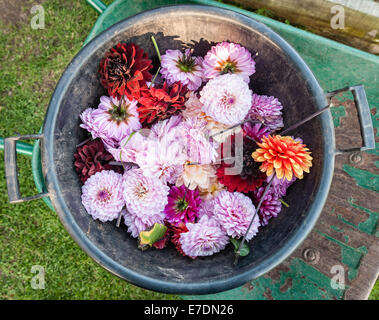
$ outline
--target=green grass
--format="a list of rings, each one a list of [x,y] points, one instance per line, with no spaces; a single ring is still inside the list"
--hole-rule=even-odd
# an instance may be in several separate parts
[[[14,205],[8,203],[5,180],[0,178],[0,299],[176,299],[176,296],[159,294],[133,286],[107,272],[86,255],[75,243],[61,224],[56,214],[49,209],[42,200]],[[46,18],[44,30],[33,30],[30,26],[30,8],[36,1],[25,1],[20,9],[27,18],[16,25],[6,25],[0,19],[0,137],[22,134],[37,133],[43,122],[47,105],[57,82],[65,67],[79,50],[98,16],[84,1],[50,0],[43,2]],[[31,195],[37,192],[32,178],[30,158],[20,156],[18,160],[21,191],[23,195]],[[44,290],[31,289],[32,274],[31,269],[34,264],[45,267],[46,282]],[[379,300],[379,282],[372,291],[370,299]],[[0,160],[0,176],[4,177],[4,163]],[[0,150],[0,158],[4,153]]]
[[[55,214],[40,200],[14,205],[8,203],[5,180],[0,178],[0,299],[172,299],[178,297],[153,292],[136,287],[112,275],[97,264],[84,253],[71,238]],[[45,30],[33,30],[29,23],[31,18],[30,9],[34,1],[25,1],[21,9],[28,18],[17,26],[4,24],[0,19],[0,136],[4,137],[19,134],[37,133],[42,124],[47,106],[55,86],[65,67],[79,50],[99,15],[83,1],[50,0],[43,3],[45,11]],[[22,195],[31,195],[37,192],[32,178],[30,157],[19,157],[20,183]],[[36,274],[31,273],[32,265],[39,265],[45,268],[46,285],[44,290],[31,289],[31,280]],[[4,163],[0,160],[0,175],[4,178]],[[3,159],[2,150],[0,155]]]

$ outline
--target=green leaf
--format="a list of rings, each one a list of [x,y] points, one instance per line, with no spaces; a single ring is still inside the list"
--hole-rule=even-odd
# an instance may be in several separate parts
[[[162,239],[166,232],[167,228],[164,224],[155,223],[153,227],[149,230],[144,231],[140,232],[139,237],[139,246],[142,250],[143,249],[147,248],[147,246],[151,246],[156,242],[161,239]]]
[[[249,254],[250,250],[249,246],[248,246],[245,241],[244,244],[243,244],[239,254],[241,256],[247,256]],[[240,241],[236,239],[232,238],[230,238],[231,243],[234,245],[234,252],[237,253],[240,245]]]

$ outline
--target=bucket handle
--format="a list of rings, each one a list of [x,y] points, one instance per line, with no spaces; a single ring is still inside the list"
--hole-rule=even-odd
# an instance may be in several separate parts
[[[18,175],[17,158],[16,141],[20,140],[31,139],[43,139],[43,134],[34,134],[30,135],[24,135],[9,137],[4,139],[4,156],[5,174],[7,186],[9,202],[12,203],[19,203],[42,198],[50,195],[46,192],[42,192],[36,195],[31,196],[27,197],[21,197],[19,186]]]
[[[331,103],[331,98],[337,94],[342,92],[351,91],[353,95],[356,108],[357,108],[360,125],[361,134],[363,143],[362,147],[357,147],[346,149],[336,149],[335,153],[338,154],[375,149],[375,139],[373,127],[370,110],[363,84],[355,86],[350,86],[339,89],[326,93],[326,97],[329,103]]]

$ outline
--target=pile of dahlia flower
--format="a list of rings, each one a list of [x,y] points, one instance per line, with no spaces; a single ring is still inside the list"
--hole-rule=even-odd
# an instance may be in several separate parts
[[[82,185],[82,203],[88,214],[101,222],[117,221],[134,238],[140,249],[152,248],[161,249],[171,245],[182,255],[191,258],[213,255],[226,248],[232,239],[250,241],[258,234],[259,230],[280,214],[288,188],[312,166],[312,158],[308,149],[300,138],[279,135],[278,131],[284,126],[282,114],[283,106],[277,97],[256,94],[254,86],[255,66],[254,56],[240,44],[225,41],[213,45],[204,56],[199,56],[191,49],[184,50],[170,49],[160,56],[160,65],[155,67],[142,47],[132,43],[119,43],[108,51],[99,63],[99,81],[105,89],[96,106],[87,107],[80,115],[80,127],[88,132],[88,139],[79,144],[74,155],[74,165]]]

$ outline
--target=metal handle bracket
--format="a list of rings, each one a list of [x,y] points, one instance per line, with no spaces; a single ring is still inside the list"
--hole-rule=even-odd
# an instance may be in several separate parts
[[[368,150],[375,149],[375,139],[373,127],[370,110],[365,91],[363,85],[356,85],[342,88],[334,91],[328,92],[326,95],[327,100],[330,102],[331,98],[337,94],[341,92],[351,91],[353,95],[356,108],[357,108],[361,131],[363,146],[359,148],[339,149],[336,150],[336,154],[359,151],[363,151]]]
[[[31,139],[43,139],[43,134],[35,134],[33,135],[28,135],[9,137],[4,139],[4,155],[5,175],[7,184],[8,196],[10,203],[19,203],[36,199],[39,199],[48,196],[48,193],[44,192],[32,196],[26,197],[21,197],[19,186],[17,160],[16,141],[20,140]]]

